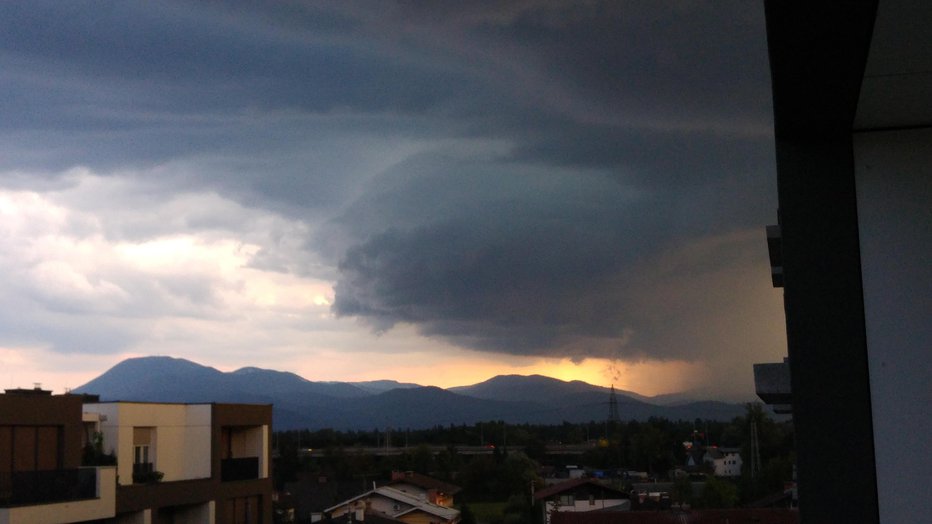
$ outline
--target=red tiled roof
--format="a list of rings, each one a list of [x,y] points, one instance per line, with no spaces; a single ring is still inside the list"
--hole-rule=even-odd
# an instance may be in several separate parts
[[[538,500],[542,500],[558,494],[573,490],[580,486],[587,485],[592,485],[602,490],[623,495],[626,499],[628,495],[626,492],[607,486],[596,480],[588,478],[581,478],[579,479],[573,479],[568,481],[553,485],[535,492],[534,497]]]

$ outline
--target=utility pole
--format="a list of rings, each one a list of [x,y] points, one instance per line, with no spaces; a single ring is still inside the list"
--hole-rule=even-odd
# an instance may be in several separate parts
[[[620,419],[616,394],[614,389],[614,385],[612,383],[609,399],[609,409],[608,416],[606,420],[605,436],[606,440],[610,440],[610,425],[613,429]]]
[[[758,433],[756,421],[752,421],[750,429],[751,435],[750,452],[751,456],[750,459],[751,461],[750,472],[752,479],[756,479],[760,472],[761,464]]]

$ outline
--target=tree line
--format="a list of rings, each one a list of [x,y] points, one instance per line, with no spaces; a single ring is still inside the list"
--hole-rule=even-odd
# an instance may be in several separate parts
[[[382,479],[399,470],[416,471],[456,483],[463,488],[462,501],[506,500],[511,496],[523,496],[541,476],[558,474],[571,464],[599,472],[623,488],[627,481],[620,472],[631,470],[644,472],[657,481],[675,481],[673,472],[687,463],[687,445],[741,448],[744,470],[740,479],[723,481],[737,493],[730,504],[740,504],[780,490],[791,477],[795,458],[792,421],[775,421],[759,403],[749,403],[744,415],[727,422],[698,419],[689,421],[652,418],[646,421],[570,423],[551,425],[511,424],[494,420],[471,424],[436,426],[424,429],[374,428],[368,431],[339,431],[330,429],[276,432],[273,441],[277,451],[276,478],[279,484],[293,478],[299,470],[330,476],[335,479]],[[758,475],[751,477],[751,427],[756,427],[760,460]],[[388,445],[405,449],[400,455],[384,456],[355,452],[359,448],[384,447]],[[456,446],[485,446],[493,451],[487,455],[464,456],[456,452]],[[547,452],[559,445],[584,446],[583,455],[562,455]],[[310,457],[298,451],[307,449],[324,450],[320,457]]]

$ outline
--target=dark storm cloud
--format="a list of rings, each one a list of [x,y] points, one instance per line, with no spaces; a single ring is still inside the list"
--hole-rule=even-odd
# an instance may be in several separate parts
[[[644,311],[642,302],[656,284],[692,279],[723,267],[743,269],[743,262],[729,259],[747,256],[748,242],[724,243],[716,251],[698,256],[682,255],[682,260],[660,274],[650,274],[660,255],[703,236],[716,234],[715,223],[741,219],[743,205],[732,205],[733,197],[702,199],[703,205],[719,205],[712,217],[695,214],[703,210],[694,187],[658,191],[620,183],[610,172],[489,162],[471,162],[446,155],[409,161],[384,174],[374,189],[349,208],[332,226],[341,240],[358,239],[346,248],[332,250],[342,255],[334,309],[338,314],[365,318],[375,330],[385,330],[400,322],[416,324],[426,334],[446,338],[466,347],[518,354],[569,356],[694,358],[716,349],[693,342],[674,344],[669,334],[697,310],[685,310],[671,301],[669,309]],[[764,254],[755,262],[766,264]],[[714,299],[698,308],[714,305]]]
[[[346,277],[337,288],[337,307],[340,312],[413,321],[442,318],[471,319],[479,317],[519,325],[518,315],[535,324],[551,313],[533,308],[533,303],[544,300],[556,303],[632,261],[633,255],[651,243],[639,217],[648,214],[653,199],[630,196],[622,186],[599,174],[552,172],[454,160],[441,157],[405,163],[385,175],[395,183],[366,196],[340,218],[345,231],[362,240],[347,249],[339,267]],[[519,313],[514,306],[529,306]],[[652,222],[665,219],[657,215]]]
[[[519,354],[620,357],[696,358],[724,349],[697,337],[695,318],[732,303],[708,280],[705,292],[695,291],[691,307],[671,300],[667,311],[643,307],[653,287],[687,283],[726,267],[737,272],[762,261],[762,249],[744,240],[720,244],[713,253],[679,253],[683,260],[664,273],[651,274],[651,263],[691,241],[759,225],[773,212],[766,64],[759,14],[734,5],[732,10],[686,3],[672,10],[626,3],[603,3],[579,6],[540,4],[502,18],[454,14],[472,24],[461,33],[486,42],[502,59],[496,67],[539,81],[531,86],[515,82],[515,104],[504,104],[468,123],[478,136],[502,137],[513,145],[506,155],[482,165],[449,157],[417,165],[402,165],[381,177],[402,184],[392,189],[379,188],[352,207],[337,222],[358,241],[343,251],[334,307],[339,314],[363,317],[380,331],[400,322],[416,324],[427,335],[442,337],[468,347]]]
[[[720,265],[741,270],[763,253],[764,243],[731,242],[658,273],[656,261],[699,239],[759,226],[772,218],[775,208],[766,49],[761,6],[750,2],[561,2],[544,0],[507,3],[330,3],[278,2],[273,4],[215,3],[3,4],[0,8],[0,112],[0,169],[56,172],[79,164],[108,173],[134,168],[174,189],[208,188],[245,204],[327,223],[309,238],[307,248],[337,269],[334,312],[361,318],[378,330],[409,322],[425,333],[471,348],[520,354],[688,357],[714,352],[712,345],[675,343],[669,323],[690,324],[698,311],[723,307],[726,297],[681,308],[648,307],[652,289],[714,273]]]
[[[482,91],[467,73],[390,54],[352,34],[355,23],[334,12],[301,5],[268,7],[269,12],[230,4],[193,4],[136,2],[47,4],[39,3],[0,5],[0,86],[5,94],[0,103],[0,168],[55,172],[80,164],[105,172],[160,165],[180,159],[196,159],[199,168],[172,183],[213,188],[245,198],[250,193],[271,201],[284,200],[294,205],[319,207],[341,198],[345,180],[359,175],[350,169],[357,155],[346,151],[409,136],[436,135],[430,122],[413,121],[461,90]]]

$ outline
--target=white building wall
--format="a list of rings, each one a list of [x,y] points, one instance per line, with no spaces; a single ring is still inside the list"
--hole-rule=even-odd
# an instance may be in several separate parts
[[[549,524],[550,520],[550,514],[555,511],[566,512],[585,512],[604,509],[602,508],[615,508],[618,510],[630,510],[631,504],[629,499],[611,499],[595,500],[594,504],[590,504],[589,499],[583,500],[575,500],[573,505],[561,505],[554,501],[546,501],[544,505],[545,519],[545,523]]]
[[[103,436],[103,448],[106,453],[114,453],[117,458],[117,481],[123,485],[132,483],[132,437],[132,427],[126,428],[120,424],[120,403],[103,403],[101,404],[84,404],[83,411],[89,413],[96,413],[100,416],[99,429]]]
[[[117,403],[85,404],[84,411],[100,413],[107,416],[101,423],[105,450],[113,450],[117,453],[119,478],[122,485],[132,484],[133,452],[133,427],[153,427],[154,431],[150,451],[150,457],[156,470],[164,473],[163,482],[211,477],[211,410],[208,404],[191,405],[119,402]]]
[[[628,503],[628,499],[597,499],[592,501],[592,503],[587,499],[585,500],[575,500],[573,506],[565,505],[558,506],[558,511],[565,511],[584,512],[591,511],[618,506]]]
[[[260,478],[268,478],[270,475],[270,459],[268,451],[270,449],[271,441],[270,428],[267,424],[260,427],[259,438],[259,448],[258,452],[259,460],[259,472]]]
[[[715,475],[720,476],[729,477],[740,476],[741,474],[742,461],[740,455],[736,453],[725,453],[724,457],[720,459],[714,459],[714,463]]]
[[[856,133],[854,137],[856,181],[862,276],[880,521],[892,523],[927,521],[932,513],[932,497],[928,496],[927,477],[932,468],[932,454],[928,450],[929,437],[932,433],[932,419],[928,412],[932,397],[932,251],[932,129],[913,129]]]
[[[212,437],[211,430],[211,405],[207,404],[185,405],[185,428],[182,463],[182,476],[187,479],[200,478],[207,478],[211,476],[211,441]]]

